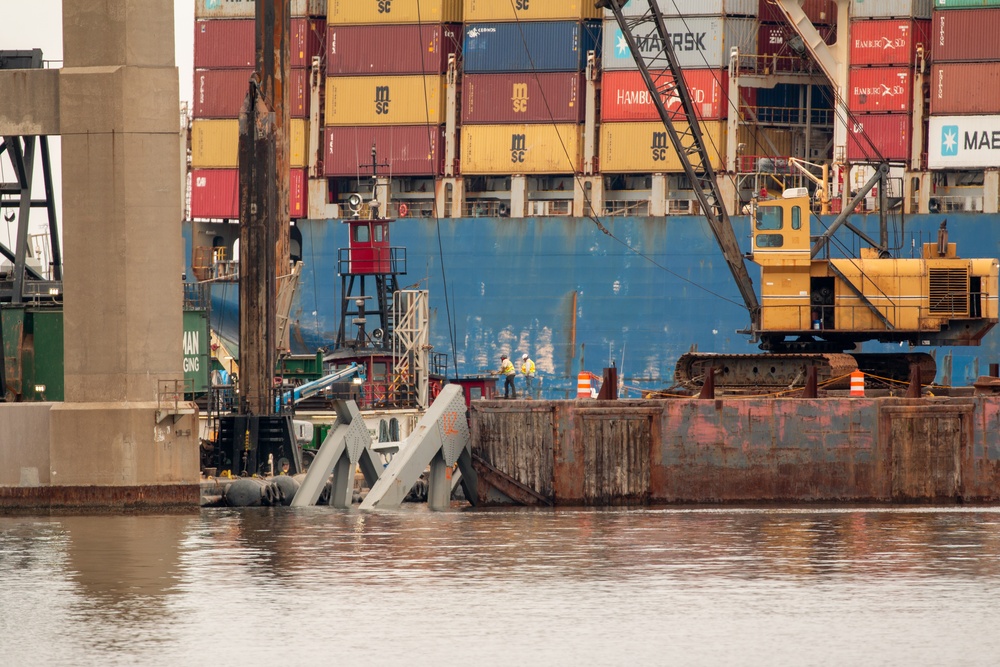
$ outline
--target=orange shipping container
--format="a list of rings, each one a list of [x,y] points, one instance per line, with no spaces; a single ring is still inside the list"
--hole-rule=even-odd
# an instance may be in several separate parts
[[[683,168],[661,122],[638,122],[634,123],[605,123],[601,125],[599,154],[601,170],[606,173],[659,173],[682,172]],[[708,121],[700,124],[712,158],[712,167],[718,170],[722,168],[724,162],[722,155],[725,145],[725,133],[726,123],[722,121]],[[678,130],[683,132],[684,126],[679,125]]]
[[[461,140],[461,171],[465,174],[564,174],[578,172],[580,165],[581,126],[576,124],[511,124],[507,125],[470,125],[462,127]]]
[[[444,77],[438,75],[420,76],[326,77],[326,126],[399,125],[436,125],[444,122]]]
[[[513,3],[509,0],[464,0],[464,22],[489,22],[506,21],[569,20],[594,19],[603,18],[602,10],[598,9],[592,0],[517,0]]]
[[[333,25],[396,24],[462,22],[462,0],[329,0],[327,7],[327,22]]]
[[[198,169],[221,169],[238,168],[239,124],[237,119],[221,119],[217,120],[197,119],[192,121],[191,137],[192,167]],[[291,119],[290,124],[290,168],[302,168],[307,166],[306,161],[306,121],[301,119]]]

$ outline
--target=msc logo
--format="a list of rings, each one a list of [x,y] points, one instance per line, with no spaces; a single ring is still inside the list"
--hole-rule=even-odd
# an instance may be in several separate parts
[[[941,144],[941,156],[958,156],[958,142],[959,129],[957,125],[946,125],[942,127]]]
[[[524,163],[526,152],[526,136],[523,134],[513,134],[511,142],[511,159],[512,163]]]
[[[666,132],[654,132],[652,138],[651,151],[653,161],[666,161],[668,149],[667,144],[667,136]]]
[[[524,113],[527,111],[528,103],[528,85],[524,83],[514,83],[512,91],[512,104],[514,113]]]
[[[530,2],[530,0],[516,0],[515,5],[515,9],[518,11],[528,11]]]
[[[377,9],[378,13],[382,14],[386,14],[391,13],[392,0],[378,0],[377,5]]]
[[[390,97],[390,91],[389,86],[377,86],[375,94],[375,106],[376,114],[381,115],[386,115],[389,113]]]

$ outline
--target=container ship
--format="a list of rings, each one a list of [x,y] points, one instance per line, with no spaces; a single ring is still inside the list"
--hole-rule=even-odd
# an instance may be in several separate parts
[[[354,209],[352,195],[372,190],[373,161],[385,180],[393,245],[407,248],[407,271],[399,282],[430,292],[430,344],[450,358],[449,369],[460,376],[497,368],[500,355],[532,354],[545,398],[575,397],[579,372],[614,365],[627,393],[672,386],[677,358],[688,352],[756,353],[743,333],[749,317],[614,18],[589,0],[391,0],[292,0],[290,174],[291,255],[303,265],[289,315],[291,352],[308,355],[334,346],[343,327],[338,259]],[[675,0],[659,3],[707,141],[716,148],[716,169],[740,244],[750,245],[749,202],[795,186],[830,193],[828,211],[815,211],[824,224],[881,163],[890,163],[890,187],[859,202],[849,223],[868,235],[877,235],[879,207],[889,209],[891,248],[896,257],[917,257],[945,221],[952,239],[977,256],[996,256],[1000,241],[1000,47],[994,37],[1000,25],[1000,0],[806,0],[790,9],[770,0]],[[194,92],[189,135],[188,221],[184,225],[190,280],[211,281],[213,330],[224,339],[237,340],[238,294],[232,278],[238,259],[237,117],[254,63],[254,3],[235,0],[197,0],[195,21]],[[997,335],[990,332],[978,347],[935,348],[938,384],[969,385],[999,358]],[[662,49],[652,31],[636,44],[653,58]],[[830,251],[857,257],[857,240]],[[642,13],[647,5],[634,0],[624,10]],[[865,352],[899,346],[865,343]]]

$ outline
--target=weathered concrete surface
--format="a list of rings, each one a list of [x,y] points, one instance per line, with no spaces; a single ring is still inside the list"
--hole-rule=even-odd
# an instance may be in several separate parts
[[[473,453],[502,474],[557,504],[816,502],[1000,502],[1000,397],[954,399],[745,399],[645,401],[475,402],[471,409]],[[502,502],[503,493],[481,482],[479,496],[484,504]],[[530,502],[530,494],[519,494],[518,502]]]
[[[0,136],[58,135],[60,130],[58,96],[59,82],[59,70],[5,70],[0,72],[0,118]]]
[[[13,404],[0,403],[0,487],[11,487],[18,486],[28,488],[50,484],[49,445],[50,436],[49,427],[51,403]]]

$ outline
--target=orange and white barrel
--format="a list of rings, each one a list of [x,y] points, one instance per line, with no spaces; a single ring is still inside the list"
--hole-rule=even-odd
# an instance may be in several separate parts
[[[591,388],[591,373],[583,371],[578,374],[578,387],[577,398],[579,399],[592,397]]]
[[[850,381],[850,397],[865,397],[865,382],[864,373],[859,370],[851,372]]]

